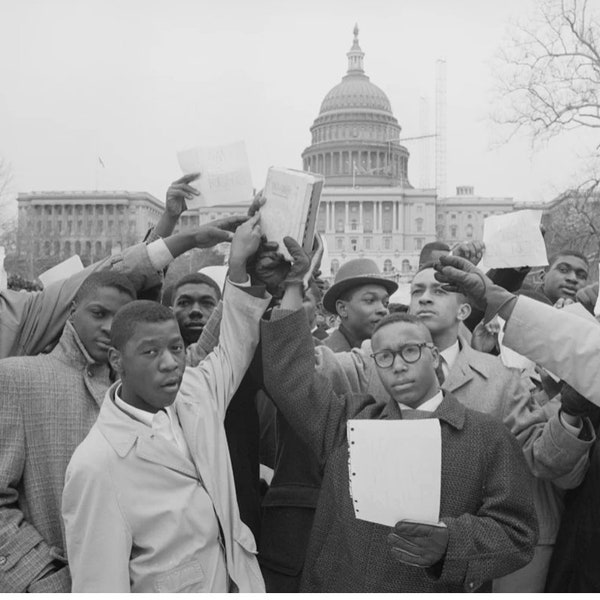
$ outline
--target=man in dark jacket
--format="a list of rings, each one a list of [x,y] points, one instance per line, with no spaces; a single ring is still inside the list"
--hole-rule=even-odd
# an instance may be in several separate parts
[[[520,568],[530,560],[538,533],[526,464],[516,442],[498,420],[462,407],[450,394],[441,395],[435,372],[439,358],[428,331],[414,316],[394,315],[378,324],[371,342],[379,364],[378,369],[389,397],[386,401],[363,395],[335,395],[330,381],[316,373],[313,346],[302,305],[301,277],[288,280],[280,311],[274,311],[271,321],[262,323],[263,361],[266,388],[288,421],[312,448],[324,469],[324,477],[300,590],[307,592],[431,592],[472,591],[495,578]],[[350,494],[346,429],[347,419],[399,419],[416,417],[440,419],[442,435],[442,468],[440,522],[438,526],[399,522],[392,528],[356,519]],[[299,247],[289,244],[299,272],[308,261]]]

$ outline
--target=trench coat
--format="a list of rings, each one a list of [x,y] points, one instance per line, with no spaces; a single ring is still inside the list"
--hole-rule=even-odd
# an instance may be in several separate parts
[[[74,454],[67,469],[62,508],[74,592],[174,592],[209,591],[202,567],[203,525],[194,506],[201,485],[208,493],[221,528],[229,577],[241,592],[264,592],[264,584],[255,555],[256,545],[251,532],[241,521],[236,500],[234,480],[223,421],[227,407],[251,360],[258,342],[258,322],[271,298],[256,298],[229,284],[225,294],[219,346],[200,365],[186,368],[181,387],[174,404],[192,459],[191,463],[148,427],[141,426],[113,404],[115,385],[109,389],[96,423]]]

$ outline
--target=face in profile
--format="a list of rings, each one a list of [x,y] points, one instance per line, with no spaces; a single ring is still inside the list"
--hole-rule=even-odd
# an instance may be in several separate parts
[[[436,394],[439,388],[435,370],[439,361],[437,349],[431,343],[431,337],[426,329],[418,324],[403,322],[392,322],[381,327],[373,336],[371,341],[373,354],[379,354],[376,360],[377,370],[384,386],[389,395],[396,401],[412,408],[416,408]],[[410,348],[404,352],[412,362],[408,362],[399,355],[395,355],[390,366],[382,368],[377,363],[381,356],[385,359],[391,358],[390,352],[398,351],[403,347],[420,345],[420,349]]]
[[[587,284],[589,269],[584,260],[578,257],[569,255],[559,255],[544,275],[543,289],[546,296],[553,304],[560,298],[569,298],[574,300],[577,291]]]
[[[377,323],[388,314],[389,294],[384,286],[373,284],[369,284],[352,289],[348,300],[337,299],[336,309],[345,327],[360,341],[370,338]]]
[[[173,301],[173,311],[178,322],[181,334],[187,346],[188,345],[197,342],[201,334],[204,327],[218,303],[217,293],[213,287],[204,283],[187,283],[178,287],[175,291],[175,295]]]
[[[121,378],[121,394],[124,401],[136,407],[153,413],[173,403],[179,389],[185,367],[185,350],[176,319],[160,322],[142,322],[137,324],[131,337],[120,350],[110,348],[110,363]]]
[[[417,273],[411,284],[411,292],[410,313],[418,317],[433,334],[443,332],[455,326],[468,317],[471,311],[470,305],[464,301],[464,297],[459,294],[446,291],[441,283],[435,279],[435,269],[427,268]]]

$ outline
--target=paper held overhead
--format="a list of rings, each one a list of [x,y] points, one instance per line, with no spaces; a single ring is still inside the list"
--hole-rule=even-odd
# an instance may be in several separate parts
[[[79,256],[76,254],[39,275],[38,279],[42,282],[43,286],[46,287],[55,282],[63,280],[85,269]]]
[[[366,420],[349,420],[347,424],[347,435],[350,455],[349,466],[350,492],[356,518],[392,527],[400,520],[412,520],[425,523],[437,524],[439,520],[441,487],[441,429],[438,419],[394,420],[388,421]]]
[[[178,161],[184,174],[200,172],[200,177],[190,184],[200,190],[200,196],[185,201],[188,209],[195,209],[201,206],[211,206],[251,201],[253,190],[248,158],[244,141],[240,141],[228,145],[209,147],[198,147],[178,152]]]
[[[289,236],[295,239],[309,253],[312,247],[321,192],[323,184],[323,177],[316,174],[291,169],[272,167],[268,170],[267,179],[263,192],[266,202],[261,209],[261,216],[260,220],[262,231],[269,241],[275,241],[279,243],[280,251],[289,259],[291,258],[283,243],[283,238]]]
[[[484,221],[483,240],[485,247],[483,258],[479,266],[484,269],[499,268],[513,268],[529,266],[542,266],[548,264],[545,243],[540,228],[542,210],[523,210],[512,213],[487,217]]]

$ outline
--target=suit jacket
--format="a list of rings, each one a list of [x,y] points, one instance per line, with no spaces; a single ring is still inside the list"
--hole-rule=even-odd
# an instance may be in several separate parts
[[[229,575],[241,592],[264,592],[264,585],[255,556],[256,546],[251,532],[240,519],[232,470],[223,423],[227,407],[251,360],[258,341],[258,321],[271,299],[257,299],[229,284],[225,293],[220,345],[198,366],[186,368],[175,406],[193,461],[189,462],[160,437],[118,409],[112,399],[114,387],[108,393],[96,423],[73,455],[66,474],[62,508],[74,592],[143,592],[210,591],[202,569],[203,524],[195,507],[200,481],[210,498],[222,530]]]
[[[474,350],[463,338],[459,338],[461,349],[442,387],[446,391],[451,392],[459,402],[468,408],[489,414],[501,420],[520,443],[531,474],[544,481],[534,481],[536,507],[540,526],[540,543],[552,544],[557,533],[562,511],[562,494],[554,488],[569,489],[580,484],[589,463],[588,452],[595,439],[590,424],[586,425],[590,434],[586,439],[580,439],[567,432],[559,421],[559,403],[555,401],[540,406],[531,395],[528,380],[520,371],[505,367],[500,358]],[[367,393],[377,398],[387,398],[387,393],[383,387],[372,358],[370,340],[351,352],[334,354],[323,348],[316,349],[316,366],[320,372],[327,375],[336,393]]]
[[[127,275],[138,291],[148,288],[161,283],[161,274],[156,271],[149,260],[145,244],[139,244],[125,250],[122,254],[111,256],[90,266],[69,278],[52,284],[40,292],[18,292],[10,290],[0,290],[0,358],[5,358],[10,356],[33,355],[41,352],[59,337],[71,309],[71,304],[80,285],[91,273],[112,268]]]
[[[0,560],[0,589],[4,592],[68,592],[70,588],[69,572],[67,566],[40,580],[40,573],[55,560],[66,565],[65,541],[60,514],[61,496],[66,468],[73,452],[85,437],[95,421],[102,401],[110,383],[108,366],[95,363],[88,354],[71,324],[67,322],[59,343],[50,354],[33,357],[14,357],[0,361]]]
[[[337,328],[327,337],[321,341],[323,345],[329,348],[334,352],[346,352],[352,350],[353,346],[349,340],[339,328]]]
[[[280,410],[313,450],[325,467],[324,478],[308,550],[301,591],[320,592],[423,592],[474,591],[485,582],[523,566],[532,558],[537,529],[527,468],[516,441],[495,418],[464,408],[449,393],[432,417],[440,419],[442,430],[442,478],[440,518],[449,528],[450,540],[441,573],[437,579],[425,570],[398,563],[393,559],[385,541],[390,528],[355,519],[349,488],[346,422],[349,418],[382,419],[402,419],[398,405],[394,401],[376,402],[369,395],[337,395],[330,380],[315,370],[315,357],[304,313],[300,310],[262,325],[265,384]]]

